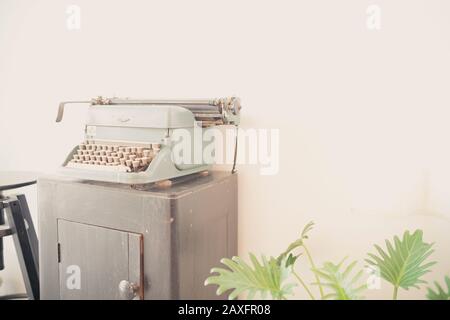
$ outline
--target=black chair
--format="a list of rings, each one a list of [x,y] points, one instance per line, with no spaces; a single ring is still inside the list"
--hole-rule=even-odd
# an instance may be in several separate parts
[[[35,174],[20,172],[0,172],[0,270],[4,270],[3,241],[3,237],[12,236],[17,254],[26,290],[26,294],[15,294],[0,297],[0,299],[9,299],[26,298],[35,300],[39,299],[39,266],[38,241],[36,233],[25,196],[22,194],[4,196],[3,191],[15,189],[37,183]]]

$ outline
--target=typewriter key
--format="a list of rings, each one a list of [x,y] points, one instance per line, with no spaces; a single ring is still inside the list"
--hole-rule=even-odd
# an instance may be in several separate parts
[[[143,153],[144,158],[145,157],[149,157],[151,153],[151,151],[149,150],[144,150]]]
[[[134,169],[138,169],[140,165],[140,161],[136,160],[131,162],[133,163],[132,164]]]

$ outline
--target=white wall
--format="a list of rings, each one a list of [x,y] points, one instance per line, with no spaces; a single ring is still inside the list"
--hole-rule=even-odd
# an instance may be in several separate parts
[[[256,1],[131,1],[81,0],[65,1],[0,0],[0,170],[51,170],[59,165],[70,148],[82,139],[84,108],[70,108],[62,125],[54,124],[57,103],[64,100],[85,99],[99,95],[139,97],[214,97],[236,94],[243,100],[243,128],[280,128],[280,172],[274,176],[261,176],[256,166],[240,166],[239,249],[242,256],[250,252],[276,254],[295,238],[305,223],[312,219],[318,224],[311,236],[311,248],[318,261],[337,260],[346,255],[361,260],[373,244],[409,228],[423,228],[426,241],[436,241],[435,258],[439,263],[430,279],[441,279],[450,272],[449,239],[450,218],[448,153],[446,146],[448,138],[450,61],[450,1],[438,0]],[[13,252],[7,252],[8,269],[0,274],[4,281],[0,294],[22,287]],[[382,11],[381,31],[371,31],[366,28],[366,8],[371,4],[378,4]],[[70,3],[81,7],[81,30],[69,31],[66,27],[66,8]],[[390,288],[385,284],[381,289],[368,292],[371,298],[391,297]],[[422,298],[424,291],[400,292],[401,297]],[[36,216],[35,187],[26,190]]]

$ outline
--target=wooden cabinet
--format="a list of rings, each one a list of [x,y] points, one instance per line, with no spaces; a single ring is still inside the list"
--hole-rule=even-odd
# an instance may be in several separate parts
[[[208,176],[185,177],[174,181],[172,187],[160,189],[153,184],[139,187],[121,184],[77,180],[60,177],[43,177],[38,180],[38,201],[40,249],[40,291],[42,299],[141,299],[217,299],[216,287],[203,285],[211,268],[220,265],[220,258],[237,255],[237,175],[223,172],[213,172]],[[78,284],[75,277],[77,270],[80,275]]]

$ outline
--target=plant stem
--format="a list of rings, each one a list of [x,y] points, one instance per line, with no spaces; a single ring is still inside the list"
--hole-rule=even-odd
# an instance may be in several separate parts
[[[397,300],[398,288],[397,286],[394,286],[393,299],[393,300]]]
[[[303,243],[302,246],[307,256],[311,266],[313,269],[317,269],[314,263],[311,255],[309,251],[305,245]],[[324,293],[322,285],[318,276],[315,272],[314,274],[316,279],[316,281],[319,287],[321,299],[325,298],[324,297]]]
[[[314,296],[313,295],[305,283],[297,273],[293,270],[292,269],[292,273],[297,279],[304,288],[308,294],[310,296],[311,300],[315,300]]]

